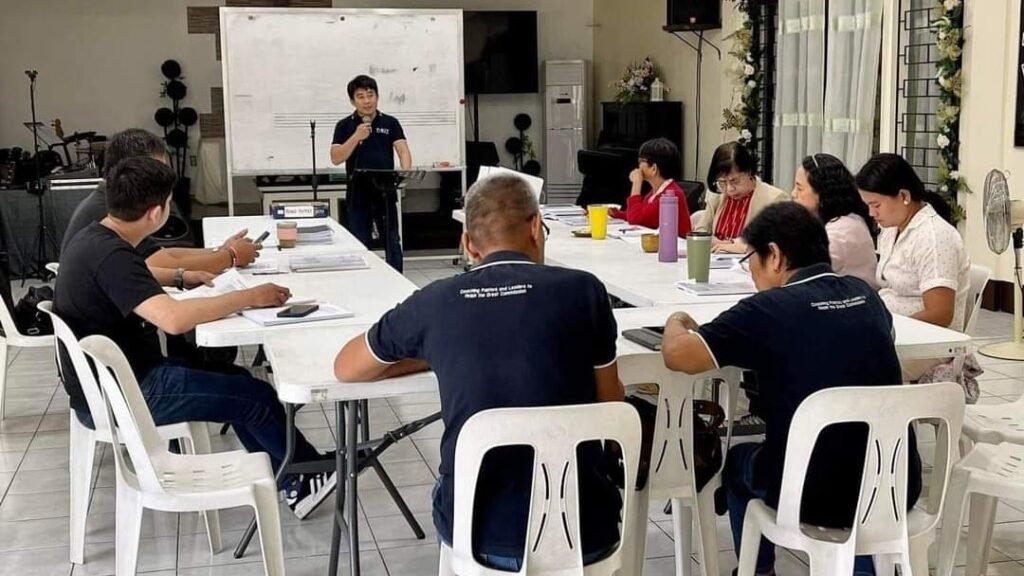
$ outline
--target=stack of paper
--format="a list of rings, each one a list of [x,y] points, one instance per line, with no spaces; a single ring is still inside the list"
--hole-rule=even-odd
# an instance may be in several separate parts
[[[340,254],[329,254],[313,255],[291,256],[289,263],[292,272],[307,272],[341,270],[356,270],[369,268],[366,258],[362,255],[353,253],[344,253]]]
[[[580,206],[572,205],[547,205],[541,208],[541,212],[543,217],[551,219],[558,219],[565,216],[573,216],[586,215],[586,210]]]
[[[352,311],[328,304],[320,304],[318,310],[306,316],[300,317],[277,317],[278,313],[288,307],[253,309],[242,310],[243,317],[264,326],[272,326],[348,318],[355,316]]]
[[[677,288],[691,294],[698,296],[720,296],[747,295],[756,293],[756,289],[752,283],[730,282],[717,282],[701,283],[680,281],[675,283]]]
[[[329,244],[333,242],[333,237],[331,229],[328,225],[323,224],[305,227],[299,227],[297,230],[297,243],[302,244]]]

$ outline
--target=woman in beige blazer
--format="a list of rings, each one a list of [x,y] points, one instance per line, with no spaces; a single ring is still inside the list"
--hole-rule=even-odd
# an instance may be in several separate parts
[[[737,240],[748,223],[767,206],[773,203],[791,199],[786,192],[762,181],[756,175],[756,160],[746,148],[735,141],[720,145],[714,153],[707,177],[708,191],[706,198],[706,208],[694,231],[713,233],[714,251],[740,253],[747,251],[745,245]]]

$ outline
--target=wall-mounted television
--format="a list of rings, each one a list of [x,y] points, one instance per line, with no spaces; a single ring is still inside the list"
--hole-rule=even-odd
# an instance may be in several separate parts
[[[537,13],[533,11],[464,11],[464,24],[465,92],[472,94],[538,93],[538,78],[539,74],[537,32]]]

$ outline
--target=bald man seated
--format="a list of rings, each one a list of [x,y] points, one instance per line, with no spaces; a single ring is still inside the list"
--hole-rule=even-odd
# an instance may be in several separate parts
[[[542,265],[546,232],[536,198],[525,181],[517,176],[496,176],[480,181],[467,193],[464,249],[477,266],[467,273],[428,285],[382,317],[368,332],[350,341],[335,359],[335,374],[342,382],[366,382],[433,368],[438,378],[445,431],[441,443],[440,476],[434,492],[434,523],[443,542],[452,544],[455,448],[461,427],[474,413],[493,408],[551,406],[623,400],[624,392],[617,373],[616,352],[617,328],[604,286],[590,273]],[[488,453],[477,490],[477,513],[473,539],[477,557],[492,568],[520,571],[532,485],[532,449],[511,446]],[[580,461],[582,547],[584,564],[595,562],[614,550],[618,540],[619,492],[608,479],[599,444],[583,446]]]

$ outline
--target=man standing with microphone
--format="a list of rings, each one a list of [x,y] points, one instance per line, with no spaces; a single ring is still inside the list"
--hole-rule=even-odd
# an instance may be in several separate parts
[[[344,162],[349,181],[346,196],[348,226],[353,235],[365,245],[370,246],[374,225],[384,241],[387,263],[401,273],[403,267],[402,249],[399,238],[397,206],[394,199],[383,197],[366,178],[354,178],[356,171],[361,169],[390,170],[395,169],[394,154],[398,155],[401,170],[409,170],[412,166],[411,154],[402,128],[397,119],[378,111],[378,88],[375,79],[365,75],[358,75],[347,84],[347,92],[355,111],[337,123],[330,151],[332,164],[338,165]]]

